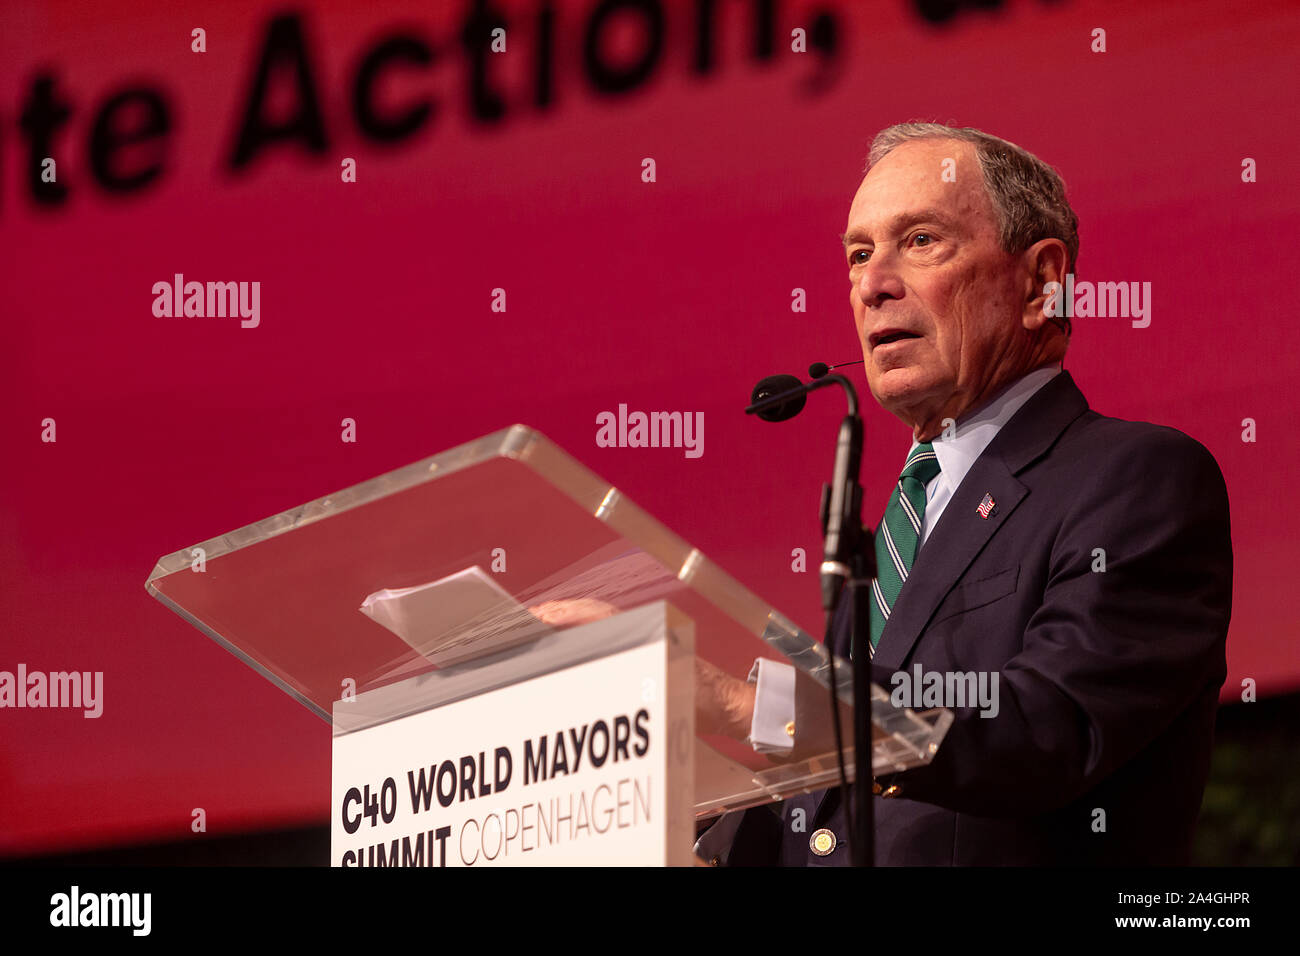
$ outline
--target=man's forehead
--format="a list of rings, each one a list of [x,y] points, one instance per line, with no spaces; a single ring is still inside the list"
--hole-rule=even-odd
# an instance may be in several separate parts
[[[988,219],[992,209],[984,189],[982,176],[972,145],[961,141],[942,139],[926,139],[903,143],[881,159],[865,176],[851,204],[847,232],[840,237],[847,244],[855,239],[869,238],[872,233],[891,234],[894,230],[922,220],[957,226],[964,223],[977,228],[976,220]]]

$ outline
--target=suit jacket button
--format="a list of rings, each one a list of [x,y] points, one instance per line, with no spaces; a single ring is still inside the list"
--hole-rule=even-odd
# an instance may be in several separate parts
[[[837,838],[831,830],[823,828],[816,831],[810,836],[810,849],[817,856],[826,856],[833,852],[837,844]]]

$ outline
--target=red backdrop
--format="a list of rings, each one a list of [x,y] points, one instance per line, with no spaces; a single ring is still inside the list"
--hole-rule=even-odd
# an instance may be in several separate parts
[[[740,413],[758,376],[858,358],[839,240],[872,133],[889,123],[919,118],[979,127],[1023,145],[1060,169],[1081,222],[1081,279],[1152,282],[1151,326],[1135,330],[1127,319],[1079,319],[1066,365],[1097,411],[1176,426],[1210,447],[1231,493],[1236,578],[1226,697],[1250,676],[1266,696],[1300,685],[1293,586],[1300,536],[1292,492],[1300,461],[1285,401],[1299,382],[1289,282],[1297,275],[1298,137],[1293,119],[1300,8],[1219,3],[1008,2],[980,12],[955,3],[720,0],[707,70],[699,70],[699,2],[615,5],[597,36],[598,71],[583,63],[585,34],[607,4],[507,3],[507,51],[487,61],[487,96],[474,100],[473,60],[461,42],[468,5],[218,3],[211,5],[7,2],[0,16],[0,232],[5,349],[0,350],[0,670],[103,670],[104,714],[92,721],[71,710],[0,710],[0,853],[187,836],[192,807],[206,808],[209,833],[321,819],[328,814],[329,733],[322,722],[145,594],[143,583],[158,557],[520,420],[540,429],[809,629],[819,620],[815,575],[790,572],[791,548],[818,549],[815,507],[841,405],[817,401],[796,424],[765,427]],[[275,16],[282,40],[301,51],[320,110],[317,136],[269,142],[236,169],[231,160]],[[193,279],[261,281],[261,323],[154,317],[152,285],[180,272]],[[705,412],[705,451],[597,448],[595,415],[618,407]],[[869,402],[864,482],[873,523],[908,445],[908,430]],[[370,99],[381,122],[426,99],[430,117],[410,136],[380,143],[354,114],[356,74],[375,48],[388,53]],[[304,101],[291,71],[274,68],[261,114],[273,124]],[[28,173],[34,146],[55,159],[61,203],[38,202]],[[68,117],[40,130],[57,112],[38,100],[42,76]],[[135,189],[110,184],[151,169],[157,174]],[[343,417],[357,420],[358,442],[338,440]],[[790,51],[795,27],[808,30],[809,52]],[[99,117],[113,96],[134,89],[127,106]],[[771,56],[763,56],[763,13],[771,9]],[[343,158],[357,160],[357,183],[340,181]],[[806,289],[807,313],[791,312],[792,289]],[[491,311],[492,289],[506,289],[508,311]],[[57,443],[40,440],[44,418],[57,421]],[[206,30],[206,53],[191,51],[193,28]],[[657,182],[641,182],[645,157],[656,160]],[[1258,182],[1242,182],[1244,159],[1256,161]],[[1242,441],[1245,418],[1256,421],[1257,442]]]

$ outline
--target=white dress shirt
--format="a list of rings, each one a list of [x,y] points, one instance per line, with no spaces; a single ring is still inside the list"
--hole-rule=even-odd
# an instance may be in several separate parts
[[[949,438],[942,433],[931,442],[941,470],[926,486],[927,499],[918,551],[940,519],[944,510],[970,469],[999,431],[1032,396],[1062,371],[1062,365],[1058,363],[1032,371],[1005,388],[980,407],[957,420]],[[785,754],[792,749],[792,739],[789,732],[794,714],[794,668],[789,664],[764,658],[756,661],[748,679],[757,685],[750,741],[759,753]],[[919,445],[914,439],[908,454]]]

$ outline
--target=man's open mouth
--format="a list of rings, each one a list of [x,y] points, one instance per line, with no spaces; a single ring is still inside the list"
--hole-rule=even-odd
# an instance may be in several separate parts
[[[912,339],[922,337],[914,333],[899,331],[892,331],[884,334],[874,340],[873,348],[879,346],[906,339]]]

